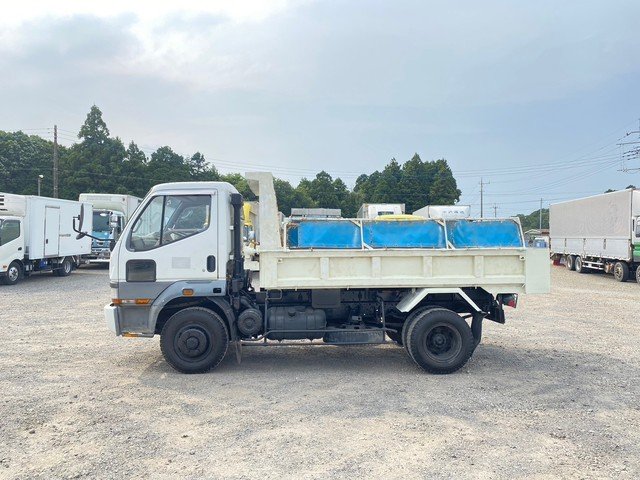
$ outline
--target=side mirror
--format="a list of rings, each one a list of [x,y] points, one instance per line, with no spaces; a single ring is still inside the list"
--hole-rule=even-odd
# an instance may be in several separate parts
[[[73,222],[73,230],[77,232],[78,234],[76,237],[77,241],[78,240],[86,236],[86,233],[83,233],[82,230],[84,219],[84,204],[80,204],[80,212],[78,216],[79,217],[74,217]],[[76,218],[78,221],[78,225],[76,229],[76,226]]]

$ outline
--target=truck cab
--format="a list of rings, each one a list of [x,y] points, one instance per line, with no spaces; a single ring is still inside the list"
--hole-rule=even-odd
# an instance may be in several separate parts
[[[21,272],[20,267],[16,264],[20,264],[24,256],[25,245],[24,228],[21,217],[6,216],[0,218],[0,278],[6,280],[6,283],[15,283],[19,279]]]
[[[230,195],[238,193],[230,184],[219,182],[166,183],[154,187],[145,199],[143,206],[125,227],[120,238],[111,254],[110,277],[114,306],[118,307],[119,322],[110,322],[111,329],[117,334],[124,333],[122,328],[125,324],[128,335],[153,336],[156,332],[157,313],[170,301],[183,296],[183,291],[192,292],[192,296],[224,296],[227,290],[227,264],[231,254]]]
[[[102,209],[93,210],[93,223],[91,255],[85,257],[94,263],[108,262],[110,257],[110,247],[112,241],[117,241],[124,225],[124,216],[122,212],[113,211]]]

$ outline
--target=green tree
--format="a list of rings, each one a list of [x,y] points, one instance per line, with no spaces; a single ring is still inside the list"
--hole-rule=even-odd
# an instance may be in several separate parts
[[[339,202],[338,197],[333,180],[330,174],[324,171],[320,171],[310,183],[309,190],[310,195],[317,207],[322,208],[338,208]]]
[[[445,159],[440,159],[435,162],[434,167],[435,170],[429,192],[429,202],[433,205],[452,205],[459,201],[461,192],[457,187],[457,183]]]

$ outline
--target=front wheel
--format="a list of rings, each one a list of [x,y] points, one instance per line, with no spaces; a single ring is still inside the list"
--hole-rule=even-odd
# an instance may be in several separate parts
[[[613,270],[614,278],[619,282],[626,282],[629,278],[629,267],[627,263],[623,262],[616,262]]]
[[[19,282],[23,275],[23,271],[21,266],[19,262],[13,260],[10,264],[5,275],[2,279],[2,283],[9,285],[14,285]]]
[[[198,307],[192,307],[181,310],[168,319],[162,329],[160,344],[162,353],[166,361],[175,369],[184,373],[204,373],[214,368],[222,361],[228,348],[229,336],[227,328],[221,317],[209,309]]]
[[[474,350],[475,344],[471,329],[465,320],[456,313],[450,310],[442,308],[428,310],[413,318],[406,335],[406,347],[412,358],[418,365],[428,372],[438,374],[445,374],[454,372],[464,366],[471,356]]]

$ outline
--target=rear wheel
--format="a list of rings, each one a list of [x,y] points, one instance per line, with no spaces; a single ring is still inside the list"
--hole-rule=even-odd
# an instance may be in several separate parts
[[[639,266],[636,270],[635,276],[636,278],[637,283],[639,283],[640,285],[640,268]]]
[[[572,255],[567,255],[565,258],[565,265],[567,269],[571,271],[574,270],[575,270],[575,257],[571,256]]]
[[[13,260],[10,264],[4,277],[2,277],[2,283],[9,285],[13,285],[19,282],[23,275],[22,267],[19,262]]]
[[[622,282],[626,282],[629,278],[629,267],[627,263],[623,262],[616,262],[613,271],[614,277],[617,281]]]
[[[580,258],[579,256],[575,258],[575,271],[579,273],[587,273],[587,268],[583,265],[583,261],[581,257]]]
[[[407,332],[405,346],[413,360],[421,367],[430,373],[441,374],[451,373],[461,368],[470,358],[474,349],[474,339],[470,328],[465,320],[453,311],[441,308],[436,308],[425,311],[413,318]]]
[[[68,276],[71,272],[73,268],[73,263],[69,257],[65,257],[59,267],[54,270],[54,273],[58,276]]]
[[[161,350],[166,361],[175,369],[184,373],[205,373],[218,365],[224,357],[228,348],[229,336],[227,328],[221,317],[214,312],[205,308],[197,307],[192,307],[180,311],[170,317],[163,327],[160,342]]]

